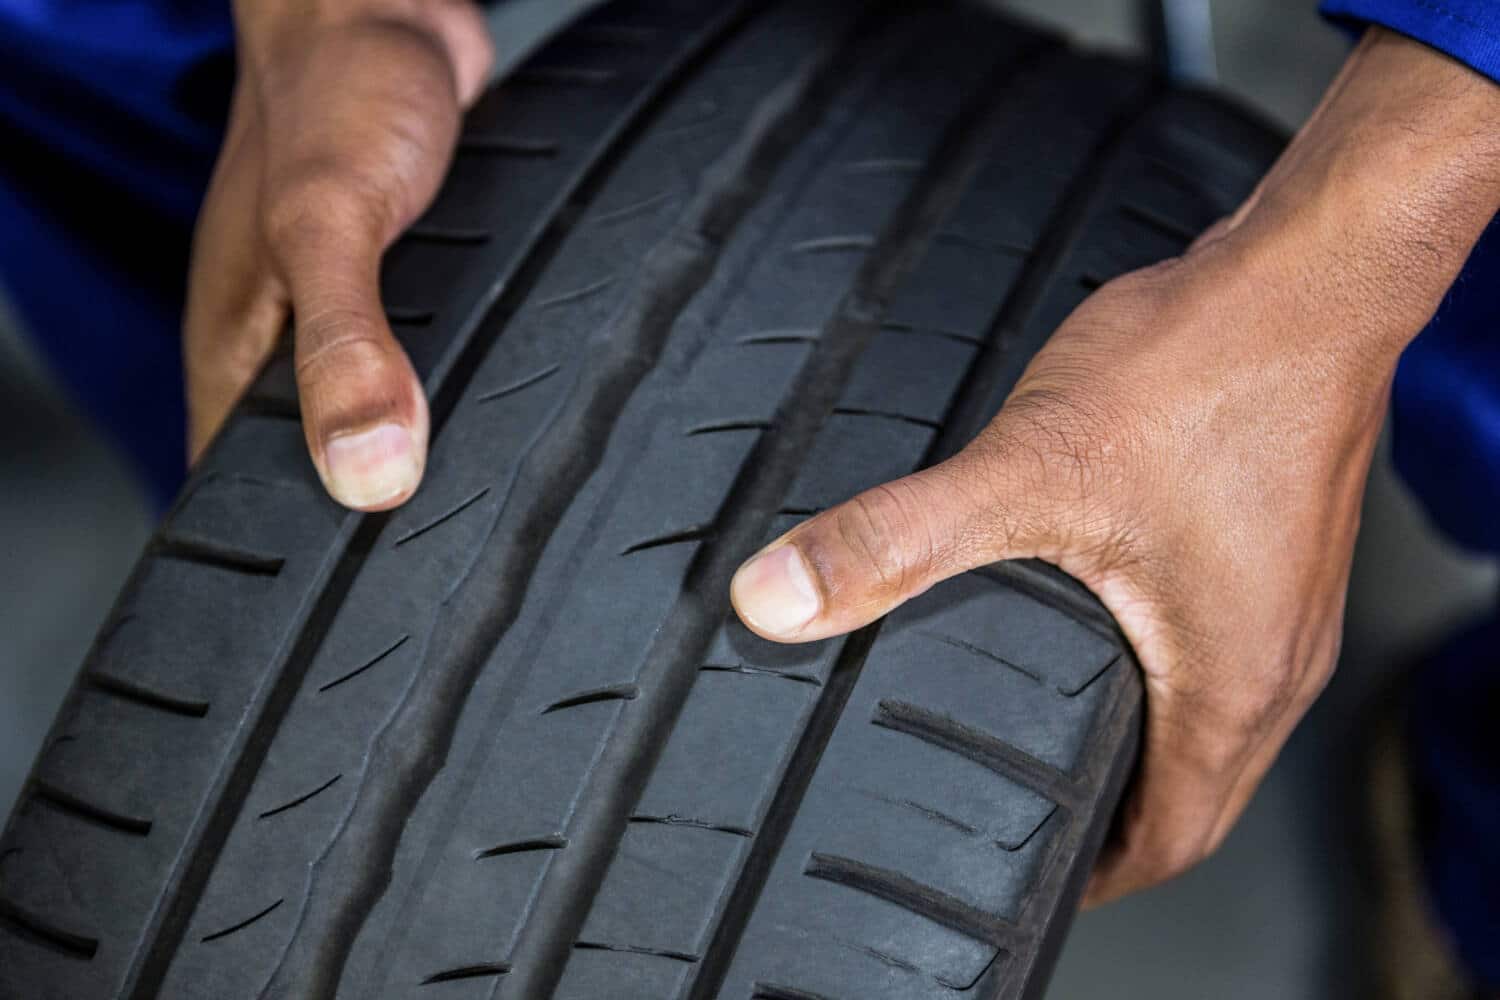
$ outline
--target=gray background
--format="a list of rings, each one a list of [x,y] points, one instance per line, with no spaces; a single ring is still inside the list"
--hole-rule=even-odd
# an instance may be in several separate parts
[[[1458,623],[1485,610],[1496,594],[1496,567],[1462,555],[1433,535],[1381,454],[1372,478],[1355,565],[1340,673],[1291,742],[1235,831],[1213,859],[1173,883],[1080,918],[1050,992],[1051,997],[1306,998],[1367,995],[1367,899],[1355,846],[1361,833],[1359,765],[1370,703],[1392,676]],[[120,462],[64,398],[31,355],[0,302],[0,739],[0,813],[9,810],[55,708],[150,528],[148,508]],[[1304,118],[1347,50],[1347,41],[1316,18],[1312,0],[1215,0],[1214,44],[1224,86],[1290,130]],[[1132,5],[1123,0],[1013,0],[1008,6],[1064,28],[1087,44],[1121,48],[1139,46]],[[493,16],[503,63],[519,58],[542,28],[588,0],[512,0]]]

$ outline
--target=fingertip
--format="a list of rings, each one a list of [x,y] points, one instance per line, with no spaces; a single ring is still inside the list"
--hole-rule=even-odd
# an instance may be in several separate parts
[[[371,427],[335,435],[324,441],[319,471],[330,496],[350,509],[366,512],[384,511],[399,506],[411,497],[420,483],[425,463],[422,446],[411,429],[394,422],[384,422]]]
[[[734,575],[730,588],[731,601],[742,621],[754,632],[773,641],[797,641],[807,626],[817,618],[822,609],[822,599],[806,560],[794,544],[780,543],[763,550],[744,563]]]

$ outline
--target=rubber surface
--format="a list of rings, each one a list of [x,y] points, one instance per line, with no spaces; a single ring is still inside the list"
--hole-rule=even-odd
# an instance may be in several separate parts
[[[427,482],[411,504],[387,516],[350,515],[323,497],[303,449],[289,356],[274,360],[211,449],[141,562],[86,663],[0,844],[0,998],[339,997],[805,1000],[1038,996],[1133,757],[1142,697],[1131,654],[1105,611],[1082,587],[1042,564],[1006,564],[965,575],[850,638],[784,648],[753,638],[728,615],[727,581],[738,561],[802,516],[959,449],[995,410],[1048,332],[1101,280],[1168,255],[1238,202],[1278,149],[1274,135],[1211,97],[1163,90],[1140,67],[1079,53],[1017,24],[963,5],[666,0],[612,5],[573,29],[476,107],[437,205],[389,254],[383,279],[391,319],[430,389],[435,425]]]

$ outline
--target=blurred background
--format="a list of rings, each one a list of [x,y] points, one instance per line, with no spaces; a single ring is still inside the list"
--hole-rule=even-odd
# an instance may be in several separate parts
[[[1401,669],[1413,666],[1443,634],[1489,607],[1497,588],[1496,566],[1464,556],[1433,533],[1381,455],[1373,472],[1354,569],[1342,663],[1329,689],[1301,727],[1226,844],[1208,863],[1166,886],[1081,918],[1065,949],[1050,997],[1275,998],[1282,1000],[1367,995],[1369,886],[1360,851],[1364,828],[1361,770],[1372,704]],[[0,813],[7,813],[79,662],[151,529],[150,506],[122,463],[62,394],[32,352],[0,298]],[[1213,0],[1212,45],[1222,87],[1290,131],[1306,117],[1347,51],[1348,41],[1314,14],[1315,0]],[[1005,6],[1061,28],[1089,46],[1141,50],[1144,33],[1131,0],[1010,0]],[[545,30],[588,0],[509,0],[492,15],[503,64],[514,64]]]

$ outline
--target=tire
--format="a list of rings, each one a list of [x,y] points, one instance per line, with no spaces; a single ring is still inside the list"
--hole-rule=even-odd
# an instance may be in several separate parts
[[[277,355],[227,424],[147,550],[86,662],[0,842],[0,998],[555,998],[794,1000],[1038,996],[1133,760],[1143,697],[1131,652],[1103,607],[1081,586],[1041,563],[1002,564],[959,577],[849,638],[781,648],[750,636],[727,611],[727,580],[740,559],[808,513],[956,451],[994,412],[1047,333],[1101,280],[1172,254],[1244,196],[1279,148],[1277,136],[1216,98],[1165,88],[1138,65],[1080,53],[1013,21],[961,4],[619,2],[574,27],[475,108],[438,203],[388,254],[383,281],[391,320],[428,386],[435,426],[427,482],[409,505],[388,515],[352,515],[327,500],[305,455],[289,355]]]

